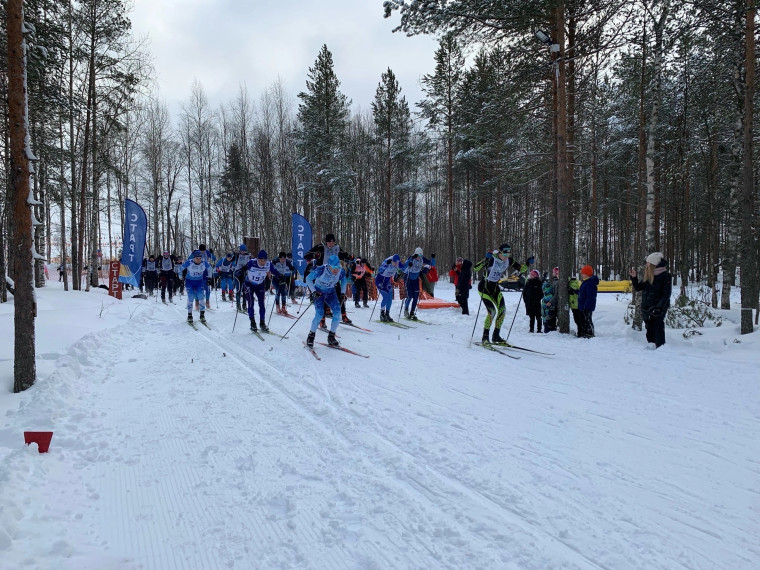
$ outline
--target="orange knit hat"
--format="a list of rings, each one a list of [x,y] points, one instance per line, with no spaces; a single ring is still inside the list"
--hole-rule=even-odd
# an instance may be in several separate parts
[[[580,270],[581,274],[591,277],[593,274],[593,270],[591,266],[590,265],[586,265]]]

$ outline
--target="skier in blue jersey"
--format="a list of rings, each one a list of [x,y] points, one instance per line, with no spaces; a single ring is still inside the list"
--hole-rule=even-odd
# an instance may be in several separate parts
[[[193,323],[192,311],[194,300],[199,306],[201,322],[205,322],[205,310],[206,306],[205,295],[206,284],[208,279],[212,272],[211,266],[203,260],[203,253],[199,250],[195,250],[190,258],[182,265],[182,269],[185,273],[185,284],[188,296],[187,307],[188,314],[187,321]]]
[[[202,255],[203,260],[212,268],[213,268],[216,262],[216,259],[212,249],[207,249],[205,244],[201,243],[198,248]],[[210,271],[205,285],[205,297],[207,306],[210,305],[210,294],[211,288],[210,283],[213,279],[213,271]]]
[[[342,249],[336,240],[333,233],[326,234],[324,242],[314,246],[304,254],[304,259],[314,263],[307,266],[305,278],[311,269],[322,265],[326,265],[328,260],[332,255],[336,255],[340,261],[347,263],[353,259],[353,256]],[[353,324],[347,315],[345,301],[345,284],[343,289],[335,292],[343,300],[340,305],[342,322],[346,324]]]
[[[266,324],[265,317],[265,304],[264,299],[267,287],[267,278],[270,274],[276,278],[281,275],[268,260],[268,255],[266,251],[262,249],[257,255],[257,259],[249,261],[245,271],[245,284],[248,303],[248,314],[250,321],[250,327],[253,332],[257,331],[255,316],[255,309],[253,304],[255,295],[258,302],[260,320],[259,327],[265,332],[269,330]]]
[[[349,280],[345,271],[342,267],[338,255],[331,255],[327,260],[326,264],[318,267],[310,272],[306,280],[307,285],[312,294],[313,303],[315,308],[315,315],[312,321],[309,334],[307,338],[307,347],[313,348],[316,329],[324,316],[326,304],[332,309],[332,316],[330,330],[328,334],[328,345],[336,347],[340,345],[334,334],[340,322],[340,307],[341,301],[345,301],[345,294],[338,294],[335,286],[340,284],[340,291],[344,291]]]
[[[174,269],[175,257],[170,255],[169,251],[163,251],[162,257],[158,259],[156,263],[159,271],[159,277],[161,296],[162,302],[166,303],[166,293],[168,288],[169,296],[169,302],[173,302],[174,282],[176,278]]]
[[[382,299],[381,304],[380,320],[383,322],[394,322],[390,315],[390,311],[394,294],[394,283],[402,272],[399,267],[401,260],[400,255],[396,254],[385,259],[381,264],[377,271],[375,279],[375,283]]]
[[[286,252],[280,252],[277,260],[273,265],[279,275],[273,281],[276,293],[275,299],[276,311],[281,314],[287,315],[287,303],[290,287],[290,283],[293,277],[295,270],[293,263],[286,258]]]
[[[234,289],[233,280],[234,267],[233,262],[233,256],[232,252],[228,252],[225,257],[220,259],[216,264],[215,268],[220,280],[220,286],[222,290],[222,300],[227,301],[227,293],[229,292],[230,301],[232,298]]]
[[[404,271],[406,274],[406,299],[404,303],[404,316],[413,320],[417,320],[416,309],[419,297],[419,279],[420,275],[428,272],[431,266],[431,260],[424,257],[422,247],[417,247],[414,252],[406,261]]]

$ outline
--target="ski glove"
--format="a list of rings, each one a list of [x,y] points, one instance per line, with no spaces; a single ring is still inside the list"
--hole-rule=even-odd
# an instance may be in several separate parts
[[[494,258],[493,257],[492,251],[491,253],[490,251],[486,253],[486,259]]]
[[[533,265],[535,261],[535,258],[532,256],[528,258],[526,262],[529,265]]]
[[[315,302],[316,300],[322,296],[322,293],[318,291],[314,291],[313,293],[312,291],[310,298],[311,302]]]

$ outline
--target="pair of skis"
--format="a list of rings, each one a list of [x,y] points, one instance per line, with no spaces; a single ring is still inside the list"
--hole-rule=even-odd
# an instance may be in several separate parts
[[[369,356],[358,353],[350,349],[346,348],[342,346],[332,346],[327,343],[319,342],[314,343],[333,349],[338,350],[357,356],[365,358],[369,358]],[[321,360],[321,358],[313,347],[309,347],[305,340],[303,343],[305,348],[318,360]]]
[[[186,321],[188,325],[192,327],[196,331],[200,330],[196,327],[195,321]],[[212,330],[206,321],[198,321],[210,330]]]
[[[397,328],[408,329],[412,329],[417,328],[395,321],[388,322],[388,321],[375,320],[374,322],[387,325],[396,327]]]
[[[510,349],[522,351],[545,356],[553,356],[554,353],[543,352],[511,344],[506,342],[502,343],[480,342],[475,342],[474,344],[495,352],[499,353],[514,359],[519,359],[520,357],[509,353],[501,349]]]

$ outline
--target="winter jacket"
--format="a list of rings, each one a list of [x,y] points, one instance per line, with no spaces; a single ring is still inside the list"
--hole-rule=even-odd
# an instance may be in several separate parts
[[[568,282],[568,298],[569,306],[571,310],[578,310],[578,298],[580,286],[580,282],[577,278],[573,277],[569,277]]]
[[[660,315],[663,317],[670,305],[670,299],[672,291],[672,280],[671,276],[667,270],[667,262],[664,258],[657,266],[655,270],[655,276],[651,284],[647,281],[639,281],[638,277],[632,277],[632,286],[637,291],[643,291],[642,298],[642,314],[645,320],[655,315],[651,315],[652,309],[659,309]]]
[[[541,308],[541,303],[543,295],[542,286],[540,279],[536,277],[527,280],[522,293],[525,305],[526,313],[527,316],[541,317],[542,313]]]
[[[578,298],[578,310],[592,312],[595,310],[599,280],[596,275],[593,275],[580,283]]]
[[[543,296],[541,299],[541,315],[543,320],[546,321],[552,318],[556,315],[556,309],[552,303],[553,295],[551,283],[545,280],[541,285]]]
[[[470,260],[464,259],[458,274],[456,289],[460,291],[463,294],[467,295],[471,288],[472,272],[472,263]]]

